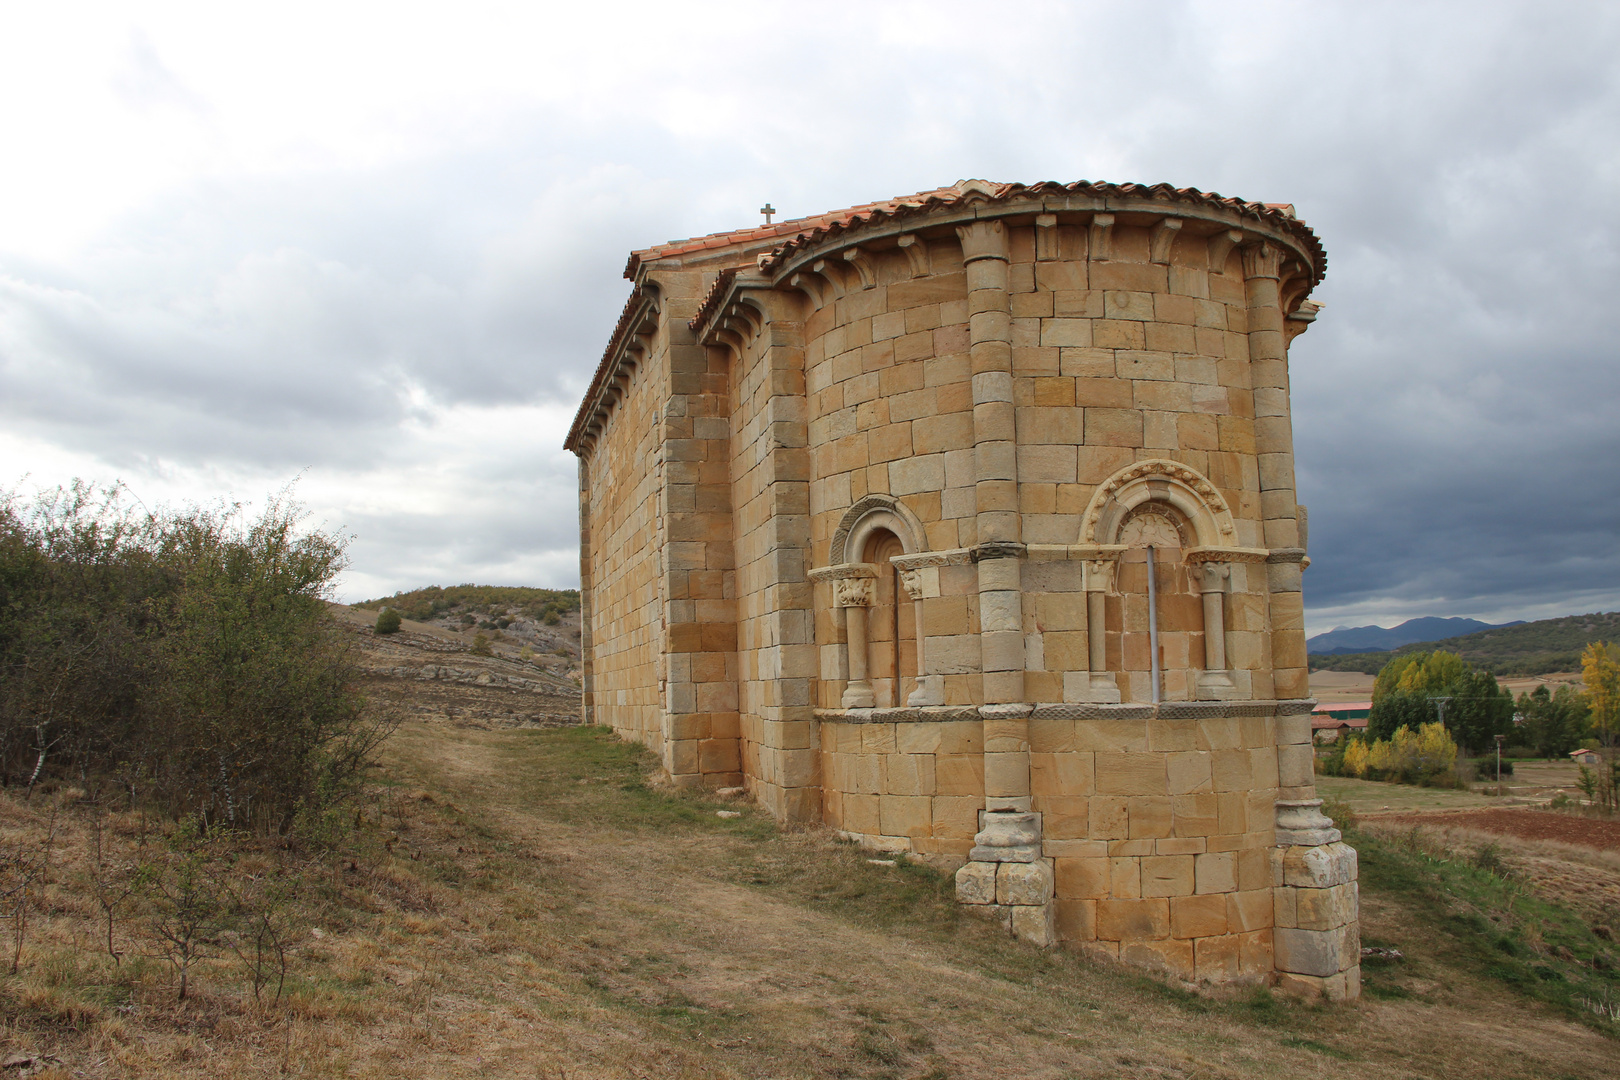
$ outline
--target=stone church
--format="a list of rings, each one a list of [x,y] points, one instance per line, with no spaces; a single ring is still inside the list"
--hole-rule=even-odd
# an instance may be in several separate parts
[[[958,897],[1032,942],[1082,948],[1193,980],[1267,982],[1340,1000],[1360,991],[1356,859],[1315,798],[1302,597],[1307,522],[1295,494],[1287,353],[1319,311],[1307,296],[1325,274],[1324,248],[1288,205],[1254,203],[1163,185],[967,182],[907,197],[635,251],[625,269],[633,288],[566,442],[579,457],[585,718],[648,745],[676,784],[742,787],[780,820],[819,821],[869,847],[955,863]]]

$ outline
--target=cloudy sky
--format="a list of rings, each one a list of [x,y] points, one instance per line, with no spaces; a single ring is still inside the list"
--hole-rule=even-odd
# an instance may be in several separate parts
[[[0,484],[27,492],[76,477],[125,482],[147,502],[263,498],[293,479],[315,522],[353,533],[346,600],[432,583],[577,584],[574,464],[561,439],[629,287],[619,276],[629,248],[753,223],[766,199],[790,217],[947,184],[959,179],[1165,181],[1255,200],[1294,202],[1330,252],[1322,318],[1292,351],[1300,497],[1311,508],[1310,628],[1418,615],[1530,618],[1620,607],[1620,368],[1613,322],[1620,309],[1620,7],[1598,4],[886,3],[840,4],[342,4],[0,4]]]

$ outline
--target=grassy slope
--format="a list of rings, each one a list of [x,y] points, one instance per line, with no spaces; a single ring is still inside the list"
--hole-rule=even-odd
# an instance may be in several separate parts
[[[1332,656],[1312,655],[1309,662],[1314,670],[1353,671],[1375,674],[1394,656],[1403,653],[1441,649],[1458,654],[1475,665],[1499,675],[1533,675],[1578,669],[1581,652],[1590,642],[1620,640],[1620,611],[1541,620],[1511,627],[1497,628],[1437,641],[1407,645],[1397,650]]]
[[[224,957],[198,969],[196,998],[178,1007],[163,966],[136,956],[116,968],[92,947],[95,909],[76,887],[88,838],[69,817],[59,822],[51,914],[32,931],[21,974],[1,979],[7,1050],[48,1050],[85,1075],[160,1076],[979,1077],[1589,1076],[1620,1075],[1613,1039],[1574,1023],[1567,1001],[1542,1001],[1538,983],[1503,981],[1478,961],[1482,929],[1460,923],[1427,889],[1449,890],[1369,846],[1366,937],[1403,945],[1408,964],[1357,1007],[1303,1007],[1255,990],[1200,996],[1064,952],[1041,952],[1011,941],[954,905],[949,879],[921,865],[882,866],[820,829],[783,829],[746,805],[734,819],[716,816],[728,804],[648,786],[651,757],[595,729],[499,730],[409,723],[388,746],[385,780],[341,857],[309,866],[289,994],[280,1006],[252,1010],[237,966]],[[6,799],[0,829],[8,841],[24,841],[44,827],[45,806]],[[1473,904],[1488,919],[1503,897],[1486,889]]]

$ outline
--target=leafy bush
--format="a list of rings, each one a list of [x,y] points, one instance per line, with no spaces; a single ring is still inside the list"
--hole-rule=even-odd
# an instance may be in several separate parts
[[[1473,778],[1483,782],[1496,782],[1498,763],[1494,756],[1478,758],[1472,762]],[[1504,755],[1500,762],[1500,775],[1504,778],[1514,776],[1514,765],[1513,760]]]
[[[380,635],[387,635],[399,632],[402,622],[399,612],[392,608],[385,608],[379,615],[375,625],[375,632]]]
[[[242,828],[287,831],[301,815],[346,796],[389,728],[365,710],[343,635],[326,615],[324,595],[345,564],[344,540],[318,532],[300,533],[298,508],[284,497],[274,498],[257,521],[244,521],[238,508],[134,511],[120,488],[100,493],[78,483],[22,506],[11,494],[0,498],[0,784],[29,786],[70,776],[76,784],[112,785],[173,815]]]
[[[490,640],[484,633],[480,632],[475,635],[470,651],[473,655],[484,656],[491,656]]]
[[[1388,780],[1432,786],[1448,786],[1458,755],[1458,745],[1440,723],[1423,724],[1415,733],[1410,727],[1400,727],[1389,740],[1369,740],[1359,737],[1351,740],[1346,746],[1343,757],[1343,773],[1365,779]]]

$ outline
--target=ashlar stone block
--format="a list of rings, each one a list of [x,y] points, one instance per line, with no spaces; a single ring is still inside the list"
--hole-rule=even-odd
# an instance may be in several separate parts
[[[996,902],[1005,905],[1045,905],[1053,898],[1055,883],[1053,868],[1049,859],[1026,863],[1000,863],[996,878]]]

